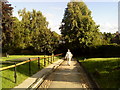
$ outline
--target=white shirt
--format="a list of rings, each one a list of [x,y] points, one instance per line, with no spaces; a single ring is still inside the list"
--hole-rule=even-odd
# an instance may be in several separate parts
[[[72,58],[72,56],[73,56],[71,52],[67,52],[65,58]]]

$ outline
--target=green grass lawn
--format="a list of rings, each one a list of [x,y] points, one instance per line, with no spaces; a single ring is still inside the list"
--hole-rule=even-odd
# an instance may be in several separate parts
[[[11,55],[8,57],[2,57],[0,60],[0,61],[4,61],[8,60],[17,59],[25,57],[31,58],[34,57],[45,57],[42,55]]]
[[[120,58],[89,58],[85,60],[84,60],[80,58],[78,59],[82,64],[83,65],[84,65],[86,69],[90,72],[98,84],[101,88],[119,88],[120,86]]]
[[[14,68],[13,68],[6,70],[2,71],[1,70],[2,74],[0,74],[0,79],[2,79],[2,88],[12,88],[18,85],[22,82],[29,77],[29,63],[25,63],[25,64],[18,66],[17,67],[17,83],[15,83],[14,76]],[[38,69],[37,60],[36,61],[32,61],[31,64],[31,68],[32,70],[31,71],[32,75],[39,71]],[[29,57],[27,58],[32,57],[44,57],[39,55],[35,55],[37,56],[26,55],[22,56],[24,55],[11,55],[9,58],[14,59],[19,57],[19,58],[24,57]],[[44,61],[42,58],[40,61],[40,69],[44,68]],[[2,64],[2,67],[8,66],[13,64]],[[3,61],[9,60],[8,59],[8,58],[4,58],[3,57]],[[59,59],[59,57],[55,57],[55,61]],[[48,66],[48,61],[46,61],[46,66]]]

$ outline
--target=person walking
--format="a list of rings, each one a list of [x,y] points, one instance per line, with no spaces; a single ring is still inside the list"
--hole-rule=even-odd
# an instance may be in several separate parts
[[[71,60],[73,56],[74,55],[70,52],[69,48],[68,51],[65,56],[65,59],[67,59],[67,63],[70,67]]]

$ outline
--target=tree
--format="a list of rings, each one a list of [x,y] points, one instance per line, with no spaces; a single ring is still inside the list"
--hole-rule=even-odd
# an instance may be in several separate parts
[[[42,12],[34,10],[32,12],[28,11],[25,10],[27,9],[22,9],[24,10],[21,10],[18,12],[22,19],[21,22],[22,25],[21,26],[23,33],[22,38],[23,36],[23,43],[24,47],[22,48],[26,48],[30,46],[34,47],[34,49],[40,52],[40,51],[44,51],[49,50],[50,47],[51,49],[50,43],[51,39],[50,41],[51,37],[51,32],[49,28],[48,30],[48,21],[47,23],[46,19],[42,14]]]
[[[120,33],[118,31],[113,35],[116,35],[112,38],[111,42],[114,43],[120,44]]]
[[[24,34],[23,36],[24,33],[22,25],[22,22],[20,21],[19,20],[17,17],[13,17],[13,27],[12,25],[13,33],[13,37],[12,44],[12,48],[17,49],[18,48],[23,49],[24,47],[24,41],[23,43],[24,37],[23,38]]]
[[[24,49],[30,46],[31,42],[32,35],[31,34],[33,31],[31,26],[32,26],[31,22],[32,24],[31,17],[31,12],[30,11],[26,11],[25,7],[23,10],[19,10],[18,12],[19,16],[23,19],[19,22],[22,22],[20,23],[21,31],[21,38],[22,36],[21,41],[22,45],[22,49]]]
[[[13,7],[11,7],[11,4],[8,4],[8,1],[0,1],[2,4],[2,48],[5,49],[10,49],[12,41],[13,36],[11,35],[13,35],[12,32],[13,32],[12,27],[12,21],[13,23],[12,18],[12,13]]]
[[[67,8],[65,9],[65,13],[63,18],[62,21],[61,28],[60,26],[62,37],[64,37],[66,44],[69,44],[70,47],[68,48],[72,48],[71,47],[75,49],[76,48],[83,48],[87,47],[91,45],[95,45],[96,43],[94,43],[96,40],[97,44],[101,43],[102,42],[97,42],[98,39],[95,38],[97,38],[102,39],[100,38],[99,25],[96,25],[96,24],[92,18],[91,13],[91,12],[87,7],[84,2],[70,2],[67,4]]]
[[[111,44],[111,42],[114,36],[112,33],[108,33],[104,32],[103,34],[104,40],[105,40],[107,44]]]

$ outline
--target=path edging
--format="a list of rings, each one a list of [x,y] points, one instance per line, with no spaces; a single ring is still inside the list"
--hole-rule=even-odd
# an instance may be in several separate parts
[[[85,70],[87,69],[82,65],[82,63],[77,60],[77,61],[80,65],[84,71],[88,78],[89,82],[90,82],[93,89],[98,90],[100,89],[100,87],[97,82],[96,82],[94,78],[88,71],[89,70]]]

